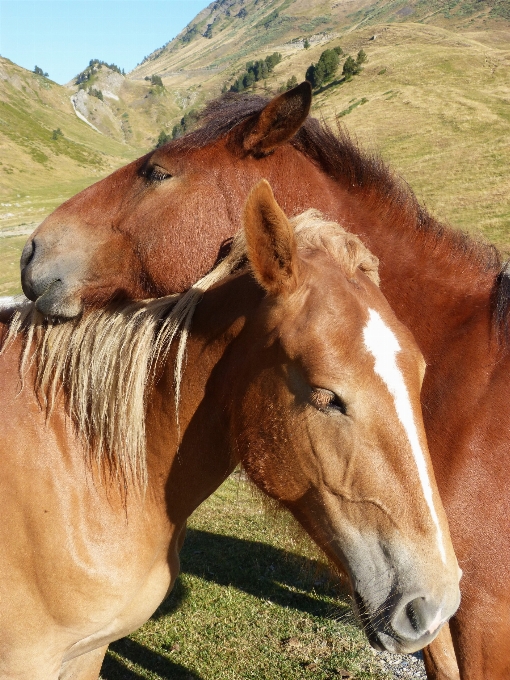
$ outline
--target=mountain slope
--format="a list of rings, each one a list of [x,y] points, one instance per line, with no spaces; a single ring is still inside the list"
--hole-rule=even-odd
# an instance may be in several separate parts
[[[127,77],[134,80],[157,74],[185,112],[199,107],[233,84],[249,60],[263,58],[276,50],[284,57],[266,81],[255,82],[249,90],[264,93],[276,92],[292,76],[303,81],[308,65],[317,62],[322,51],[337,45],[354,57],[361,48],[369,56],[362,73],[346,83],[339,77],[314,96],[313,112],[335,125],[337,119],[368,148],[377,150],[407,179],[419,196],[438,217],[464,229],[483,232],[505,249],[510,249],[510,12],[507,0],[376,0],[335,0],[331,2],[300,0],[218,0],[200,13],[179,36],[149,57]],[[304,38],[308,39],[311,48],[305,49]]]
[[[180,69],[188,71],[199,69],[226,71],[238,59],[252,58],[255,53],[272,47],[302,41],[305,37],[318,39],[327,34],[341,34],[384,23],[403,22],[424,23],[440,26],[455,32],[507,28],[510,12],[507,0],[378,0],[374,3],[370,0],[277,0],[217,0],[206,8],[173,40],[147,57],[129,76],[133,78],[157,73],[163,77],[177,74]]]
[[[95,131],[76,116],[67,89],[41,76],[36,75],[0,57],[0,229],[19,222],[21,214],[26,222],[37,221],[66,197],[135,157],[139,155],[138,150],[116,141]]]
[[[75,107],[89,122],[106,135],[124,143],[141,148],[150,148],[154,145],[159,133],[170,121],[179,117],[181,109],[169,92],[161,84],[155,84],[148,79],[135,79],[126,77],[113,65],[109,66],[97,60],[91,60],[90,65],[67,85]]]

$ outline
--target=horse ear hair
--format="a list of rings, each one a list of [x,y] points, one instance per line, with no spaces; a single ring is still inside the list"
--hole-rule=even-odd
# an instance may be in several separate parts
[[[243,221],[247,246],[247,253],[255,278],[269,294],[274,295],[288,294],[294,290],[297,284],[297,246],[293,229],[284,213],[276,201],[269,183],[265,180],[261,180],[251,191],[246,202],[243,215]]]
[[[306,119],[309,113],[312,99],[312,91],[310,83],[304,82],[290,90],[272,99],[259,114],[248,120],[244,127],[242,145],[244,150],[255,155],[265,155],[294,136]]]

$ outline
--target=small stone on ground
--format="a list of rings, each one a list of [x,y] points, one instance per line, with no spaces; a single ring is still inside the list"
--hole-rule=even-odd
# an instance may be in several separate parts
[[[387,652],[374,652],[379,663],[384,670],[395,678],[407,680],[426,680],[426,675],[421,651],[411,655],[398,655]]]

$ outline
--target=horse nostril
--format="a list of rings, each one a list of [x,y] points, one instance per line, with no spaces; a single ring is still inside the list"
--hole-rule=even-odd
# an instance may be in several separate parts
[[[29,265],[32,261],[34,257],[36,249],[36,244],[35,239],[30,239],[25,245],[23,249],[20,261],[20,265],[22,270]]]
[[[402,603],[395,615],[392,622],[395,632],[404,639],[415,639],[427,635],[431,635],[436,631],[443,621],[444,616],[441,611],[434,603],[429,601],[424,597],[418,597],[406,603]]]

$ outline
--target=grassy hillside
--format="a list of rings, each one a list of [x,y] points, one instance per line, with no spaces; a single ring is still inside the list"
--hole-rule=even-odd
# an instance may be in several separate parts
[[[346,52],[355,55],[362,47],[368,56],[363,72],[348,82],[334,82],[314,98],[314,113],[335,125],[336,119],[366,146],[379,151],[413,188],[419,197],[438,217],[466,230],[480,231],[507,251],[510,247],[510,45],[504,49],[485,45],[467,35],[453,34],[443,28],[407,23],[374,27],[350,33],[339,41]],[[310,56],[296,53],[283,68],[301,75]],[[375,30],[376,40],[370,40]]]
[[[0,57],[0,232],[20,223],[36,223],[67,197],[138,155],[138,150],[97,133],[75,115],[67,89],[42,76],[38,76]]]
[[[292,76],[303,81],[308,66],[319,59],[322,50],[340,45],[346,55],[355,56],[361,48],[369,56],[362,73],[346,83],[339,77],[315,95],[313,112],[335,126],[337,119],[365,146],[380,153],[408,182],[431,211],[454,226],[483,233],[506,250],[510,249],[510,59],[509,3],[497,0],[482,3],[471,0],[378,0],[375,4],[359,0],[310,3],[304,0],[244,1],[222,0],[211,4],[173,41],[151,55],[128,76],[132,79],[160,74],[167,90],[182,104],[182,112],[199,107],[231,85],[244,70],[247,60],[263,58],[277,49],[284,58],[267,79],[254,84],[250,90],[269,93],[277,91]],[[305,50],[305,37],[311,46]]]
[[[345,58],[363,49],[368,57],[363,72],[346,82],[338,75],[314,94],[313,113],[331,124],[343,124],[366,147],[379,152],[408,182],[431,211],[454,226],[485,234],[508,252],[510,245],[510,21],[508,0],[314,0],[218,0],[207,7],[175,39],[146,58],[135,70],[126,76],[102,64],[83,70],[81,86],[75,79],[65,88],[0,58],[0,233],[11,234],[9,243],[0,241],[0,252],[8,251],[7,261],[16,260],[13,253],[22,241],[20,231],[29,233],[40,220],[66,198],[154,146],[161,130],[168,134],[187,112],[198,109],[230,87],[246,68],[246,62],[280,52],[283,59],[266,78],[249,88],[271,96],[293,76],[301,82],[309,65],[327,48],[341,46]],[[0,284],[13,291],[18,285],[16,272],[8,268],[0,271]],[[151,76],[161,77],[163,86],[151,82]],[[80,120],[75,110],[95,128]]]

